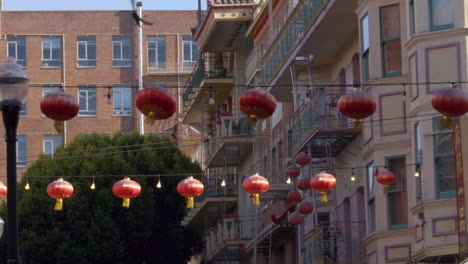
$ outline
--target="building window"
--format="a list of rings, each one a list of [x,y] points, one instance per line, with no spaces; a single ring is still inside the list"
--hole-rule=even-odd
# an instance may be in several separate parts
[[[187,35],[182,37],[183,39],[183,67],[186,68],[192,68],[198,60],[199,58],[199,54],[198,47],[197,43],[193,40],[191,36]]]
[[[361,26],[360,24],[361,32],[361,43],[362,71],[363,77],[362,75],[363,82],[367,82],[368,81],[370,77],[369,68],[369,48],[370,43],[369,34],[369,19],[367,13],[361,20]]]
[[[441,127],[441,118],[433,118],[433,132],[436,134],[433,136],[434,152],[434,157],[435,173],[437,197],[440,199],[445,198],[456,197],[456,171],[455,166],[454,139],[452,131]]]
[[[114,110],[114,115],[119,116],[128,116],[132,114],[132,89],[127,87],[115,87],[113,88]]]
[[[414,153],[415,163],[418,165],[415,165],[415,172],[418,168],[419,170],[420,175],[421,173],[420,169],[421,171],[420,165],[422,162],[422,154],[421,133],[420,124],[418,121],[414,126]],[[421,179],[421,175],[419,177],[415,177],[416,191],[416,201],[421,203],[422,199],[422,184]]]
[[[367,190],[368,212],[368,226],[369,234],[375,232],[376,230],[376,225],[375,204],[375,185],[374,166],[373,162],[370,162],[366,167],[366,184]]]
[[[27,136],[25,135],[18,135],[17,138],[17,167],[26,167],[27,165]]]
[[[148,62],[149,68],[156,69],[162,68],[166,68],[166,37],[164,36],[151,36],[149,37],[148,38]]]
[[[57,148],[63,144],[63,136],[61,135],[45,135],[43,141],[43,150],[45,155],[49,155],[52,158]]]
[[[96,88],[94,87],[79,87],[79,103],[80,107],[79,114],[81,116],[95,116],[96,114]]]
[[[430,18],[430,22],[431,30],[434,31],[452,28],[454,27],[454,2],[457,1],[449,0],[429,0]]]
[[[42,66],[45,67],[60,67],[61,65],[61,38],[59,37],[43,37],[42,40]]]
[[[399,5],[397,4],[395,5],[386,6],[380,8],[381,24],[381,39],[382,59],[383,71],[384,77],[389,77],[401,75],[402,64],[401,53],[400,26],[400,18]]]
[[[389,229],[399,229],[408,227],[408,201],[407,197],[406,176],[406,161],[404,156],[399,157],[394,157],[386,158],[386,167],[395,174],[396,179],[394,183],[390,185],[388,196],[388,208]]]
[[[114,36],[112,37],[113,43],[113,67],[131,67],[131,56],[132,52],[131,43],[131,37],[129,36]]]
[[[78,36],[77,39],[77,62],[79,67],[96,67],[96,37],[94,36]]]
[[[59,87],[43,87],[42,97],[44,97],[49,94],[51,93],[60,91],[61,88]]]
[[[7,39],[8,53],[8,57],[16,58],[16,62],[24,67],[26,67],[26,38],[23,36],[18,36],[12,37],[14,36],[9,36]]]
[[[26,101],[22,104],[20,112],[20,117],[24,117],[27,116],[27,103]]]
[[[411,36],[415,34],[415,9],[414,0],[410,0],[409,3],[409,10],[410,34]]]

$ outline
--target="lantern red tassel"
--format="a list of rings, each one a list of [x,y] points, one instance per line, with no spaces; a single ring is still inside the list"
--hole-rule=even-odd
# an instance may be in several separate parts
[[[388,170],[381,170],[383,171],[379,171],[377,175],[377,181],[384,186],[384,195],[388,195],[389,188],[391,184],[395,181],[396,177],[395,177],[394,173]]]
[[[43,97],[41,101],[40,106],[42,113],[46,116],[54,120],[54,127],[58,133],[63,133],[63,122],[73,118],[78,114],[79,110],[79,106],[78,102],[75,97],[69,94],[62,92],[53,92]]]
[[[187,208],[194,208],[195,205],[194,198],[202,194],[204,190],[204,186],[203,183],[198,180],[193,178],[194,177],[190,177],[184,180],[183,180],[178,184],[177,189],[178,193],[183,196],[187,198]]]
[[[256,205],[260,205],[260,199],[259,194],[261,194],[269,190],[269,183],[267,179],[266,178],[261,176],[257,173],[247,178],[243,181],[243,186],[244,190],[245,190],[253,195],[253,203]]]
[[[359,132],[361,127],[362,119],[366,118],[370,116],[375,112],[376,108],[376,101],[369,93],[361,91],[356,91],[343,95],[338,101],[338,108],[341,113],[346,116],[353,119],[354,127],[354,132],[357,133]]]
[[[51,198],[56,199],[56,204],[55,202],[54,210],[59,211],[63,209],[63,199],[65,199],[71,197],[74,191],[73,187],[69,182],[65,181],[61,178],[49,184],[47,188],[47,193]]]
[[[463,90],[456,88],[441,88],[434,91],[431,101],[432,106],[440,113],[443,114],[443,118],[441,120],[441,124],[443,128],[448,128],[452,126],[452,121],[454,117],[458,117],[464,115],[468,110],[468,96]]]
[[[323,172],[321,172],[310,179],[310,186],[321,193],[321,202],[328,202],[328,199],[327,192],[331,191],[336,185],[336,179],[333,175]]]
[[[156,120],[162,120],[170,118],[176,112],[177,106],[176,100],[166,89],[157,87],[147,87],[138,92],[136,99],[136,105],[139,110],[145,115],[145,122],[150,125],[154,124]]]
[[[269,93],[259,88],[251,89],[246,91],[239,97],[238,104],[240,110],[249,117],[249,122],[255,122],[260,119],[264,119],[270,117],[274,112],[276,108],[276,99]]]
[[[141,192],[141,187],[139,183],[135,181],[131,180],[127,177],[115,183],[112,188],[113,193],[118,197],[123,199],[122,206],[122,207],[127,208],[131,207],[130,206],[130,199],[133,198],[137,197]]]

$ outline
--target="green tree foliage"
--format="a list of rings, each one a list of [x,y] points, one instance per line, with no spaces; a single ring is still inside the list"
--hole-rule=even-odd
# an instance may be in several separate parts
[[[43,156],[29,168],[25,174],[31,186],[30,190],[19,189],[19,208],[20,252],[23,263],[58,263],[62,264],[97,263],[186,263],[192,255],[201,252],[202,243],[199,234],[191,230],[184,229],[180,224],[185,212],[185,201],[176,191],[177,183],[187,176],[176,176],[160,177],[164,188],[156,189],[157,177],[133,177],[142,187],[141,195],[131,200],[131,205],[128,209],[121,207],[122,200],[112,194],[112,185],[126,175],[184,174],[193,173],[198,175],[201,171],[200,167],[180,152],[170,138],[156,135],[142,136],[135,134],[129,135],[118,134],[110,136],[96,134],[78,138],[64,148],[57,149],[54,158]],[[47,196],[46,189],[48,184],[61,176],[91,176],[105,176],[95,178],[96,190],[89,189],[93,178],[87,177],[65,177],[74,186],[75,192],[71,198],[64,200],[63,211],[53,211],[55,201]],[[1,240],[0,254],[2,263],[6,263],[6,235]],[[6,209],[4,205],[0,210],[0,214],[6,220]],[[25,176],[18,186],[23,187],[27,181]]]

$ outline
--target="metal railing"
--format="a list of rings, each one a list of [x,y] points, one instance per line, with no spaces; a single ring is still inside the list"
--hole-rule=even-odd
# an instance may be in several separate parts
[[[191,73],[193,69],[197,62],[198,61],[182,61],[178,63],[179,62],[173,61],[168,61],[164,62],[159,62],[149,63],[148,66],[148,73],[151,74],[156,74],[161,73],[159,74],[168,73]]]
[[[302,251],[302,256],[304,263],[341,264],[362,263],[366,256],[366,248],[364,242],[361,241],[365,236],[365,222],[351,221],[349,222],[334,222],[322,224],[312,231],[306,238],[307,241]]]
[[[208,161],[215,152],[224,144],[226,138],[230,137],[234,137],[243,136],[250,137],[252,136],[253,126],[248,122],[248,118],[246,117],[232,121],[231,117],[226,118],[217,125],[213,125],[213,134],[212,132],[213,137],[210,137],[208,141],[207,155]],[[227,128],[224,121],[226,121],[229,120],[230,125]]]
[[[195,198],[196,203],[200,203],[211,197],[228,197],[237,196],[237,182],[238,174],[226,174],[224,175],[215,175],[217,176],[207,178],[202,181],[205,188],[203,194]],[[225,180],[226,184],[224,187],[220,186],[223,179]]]
[[[328,4],[329,0],[301,0],[301,2],[296,6],[294,11],[275,39],[263,58],[262,63],[263,67],[262,74],[262,81],[264,85],[268,85],[272,79],[297,45],[322,11],[323,7]]]
[[[339,112],[336,105],[337,101],[341,95],[340,88],[326,87],[328,88],[321,87],[319,88],[313,88],[310,95],[310,102],[303,105],[293,114],[290,121],[290,125],[292,132],[292,140],[293,150],[295,150],[312,134],[319,128],[326,129],[337,129],[344,128],[342,129],[352,128],[352,121]]]

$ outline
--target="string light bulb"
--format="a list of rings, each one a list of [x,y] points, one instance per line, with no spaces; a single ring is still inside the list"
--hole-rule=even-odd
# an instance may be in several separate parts
[[[94,190],[96,188],[94,180],[94,176],[93,179],[92,183],[90,187],[91,190]]]
[[[416,169],[414,173],[415,178],[416,177],[420,177],[420,165],[418,164],[416,164]]]
[[[292,182],[290,177],[288,177],[286,181],[287,184],[291,184]]]
[[[226,183],[224,179],[223,179],[221,183],[220,184],[221,187],[225,187],[226,185]]]
[[[350,179],[353,183],[356,179],[354,172],[354,168],[352,168],[352,173]]]
[[[157,189],[161,189],[162,185],[159,177],[158,175],[158,183],[157,181],[156,187]]]
[[[30,188],[30,187],[28,180],[25,186],[25,190],[29,190]]]
[[[214,97],[211,95],[210,94],[210,98],[208,103],[210,104],[208,105],[214,105],[215,103]]]

